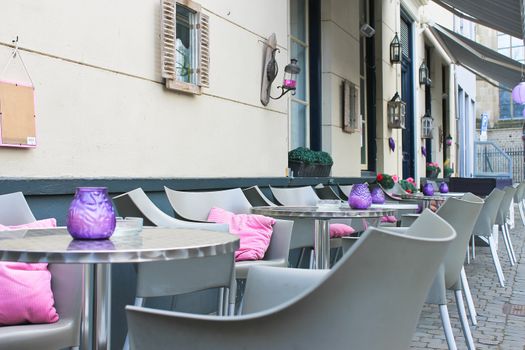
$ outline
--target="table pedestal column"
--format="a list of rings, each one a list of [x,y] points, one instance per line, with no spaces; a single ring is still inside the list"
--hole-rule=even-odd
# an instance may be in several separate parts
[[[84,301],[81,334],[81,350],[95,349],[96,350],[106,350],[110,348],[111,296],[111,268],[110,264],[104,264],[88,264],[84,265],[84,280],[83,299]]]
[[[330,241],[329,224],[329,220],[315,220],[315,226],[314,249],[314,260],[316,269],[329,269],[330,255]]]

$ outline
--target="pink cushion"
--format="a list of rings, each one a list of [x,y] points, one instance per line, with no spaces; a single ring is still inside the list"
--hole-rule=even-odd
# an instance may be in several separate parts
[[[330,238],[337,238],[351,235],[356,232],[351,226],[344,224],[338,223],[334,223],[329,225],[330,234]]]
[[[381,223],[395,223],[397,222],[397,218],[394,216],[383,216],[381,219]]]
[[[54,306],[54,300],[51,288],[51,274],[47,267],[47,263],[36,263],[32,264],[26,263],[4,262],[0,264],[0,326],[21,324],[28,323],[52,323],[58,321],[59,317]],[[56,219],[45,219],[28,224],[13,226],[8,226],[0,225],[0,231],[7,231],[19,229],[36,228],[45,228],[56,227]]]
[[[245,214],[235,214],[220,208],[213,207],[210,211],[207,221],[218,223],[224,223],[228,224],[230,233],[238,235],[240,239],[240,247],[235,253],[235,261],[252,260],[258,260],[263,258],[270,243],[271,237],[273,230],[272,225],[275,224],[275,219],[261,215]]]

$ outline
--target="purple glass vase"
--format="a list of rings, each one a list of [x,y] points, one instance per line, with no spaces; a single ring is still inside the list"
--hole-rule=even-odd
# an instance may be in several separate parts
[[[429,196],[435,195],[434,194],[434,188],[432,184],[430,183],[426,183],[423,187],[422,191],[424,195]]]
[[[368,184],[357,184],[353,185],[349,197],[348,202],[350,207],[354,209],[366,209],[370,207],[372,203],[372,197],[370,192],[368,188]]]
[[[76,239],[107,239],[113,234],[116,224],[116,219],[114,209],[106,187],[80,187],[76,189],[75,196],[69,207],[67,218],[67,228],[72,237]]]
[[[372,203],[375,204],[384,204],[385,202],[385,197],[383,192],[381,188],[377,187],[376,187],[371,190]]]
[[[449,191],[449,189],[447,183],[443,182],[442,182],[439,187],[440,194],[441,193],[448,193]]]

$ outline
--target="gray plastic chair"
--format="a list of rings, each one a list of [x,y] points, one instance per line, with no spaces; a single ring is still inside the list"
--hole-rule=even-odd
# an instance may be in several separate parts
[[[48,268],[51,273],[51,285],[55,302],[55,307],[59,316],[59,321],[51,324],[32,324],[0,327],[0,350],[8,350],[47,349],[52,350],[79,346],[80,340],[80,329],[82,306],[82,285],[83,271],[81,265],[55,264],[50,264]],[[0,195],[0,225],[20,225],[30,223],[36,220],[27,203],[24,196],[21,192]]]
[[[489,245],[493,261],[500,284],[503,288],[505,284],[505,280],[495,245],[493,233],[493,228],[495,224],[498,211],[503,199],[505,192],[496,188],[485,198],[485,202],[473,230],[473,234],[476,236],[482,237]],[[475,257],[475,250],[471,256]]]
[[[339,188],[343,196],[342,197],[343,200],[348,200],[349,195],[352,189],[353,185],[338,185]]]
[[[439,270],[429,294],[427,302],[439,305],[441,317],[449,349],[456,349],[456,345],[454,339],[448,313],[446,293],[446,289],[454,291],[458,312],[467,346],[471,350],[475,348],[474,341],[472,337],[463,302],[462,286],[466,291],[467,299],[472,300],[463,267],[469,242],[472,235],[473,229],[484,203],[482,199],[471,194],[464,199],[449,198],[435,213],[449,223],[455,230],[457,235],[453,242],[451,243],[443,262],[443,268]],[[469,303],[469,307],[472,323],[477,325],[476,314],[473,303]],[[411,227],[415,225],[419,225],[417,219]]]
[[[517,189],[515,194],[514,197],[514,203],[518,205],[518,207],[520,214],[521,220],[524,227],[525,225],[525,209],[523,201],[524,201],[525,197],[525,182],[522,182],[517,185]]]
[[[201,222],[205,222],[211,209],[217,207],[239,214],[247,214],[251,213],[251,205],[246,198],[240,188],[217,191],[205,192],[200,192],[178,191],[165,187],[165,191],[169,201],[174,210],[176,215],[186,220]],[[235,271],[237,279],[246,279],[249,267],[256,265],[261,265],[283,267],[288,267],[288,258],[290,247],[290,241],[292,233],[293,221],[277,219],[273,227],[273,231],[270,244],[262,260],[248,261],[240,261],[235,263]]]
[[[342,200],[340,196],[335,192],[331,186],[325,186],[321,184],[318,185],[313,188],[315,192],[318,197],[323,200]]]
[[[244,195],[253,207],[262,206],[275,206],[277,205],[267,198],[257,185],[248,188],[242,189]]]
[[[174,296],[214,288],[221,288],[218,304],[218,315],[234,313],[236,294],[236,285],[234,269],[234,255],[233,253],[201,258],[197,258],[169,261],[141,263],[136,265],[137,273],[137,285],[134,306],[144,306],[146,298]],[[142,217],[146,224],[161,227],[198,229],[228,232],[228,225],[222,224],[198,223],[184,221],[170,217],[159,209],[149,198],[142,189],[139,188],[112,198],[120,216]],[[128,337],[126,337],[124,349],[129,349]],[[227,301],[228,305],[227,310],[223,304]]]
[[[162,311],[130,306],[126,308],[131,334],[133,349],[265,349],[348,349],[359,350],[382,349],[408,349],[410,345],[428,289],[451,241],[455,236],[453,228],[436,215],[427,211],[423,219],[427,224],[423,232],[418,232],[418,236],[401,235],[370,227],[333,269],[321,271],[271,268],[255,268],[250,271],[246,299],[245,315],[226,318]],[[257,286],[251,287],[252,280]]]
[[[12,225],[20,225],[37,221],[33,214],[22,192],[15,192],[12,193],[0,195],[0,223],[7,226]]]
[[[514,266],[517,261],[515,255],[514,249],[511,240],[509,225],[508,226],[507,217],[508,217],[511,204],[517,189],[511,186],[508,186],[503,189],[505,193],[498,210],[495,223],[498,225],[499,232],[501,232],[507,252],[509,259],[510,265]]]

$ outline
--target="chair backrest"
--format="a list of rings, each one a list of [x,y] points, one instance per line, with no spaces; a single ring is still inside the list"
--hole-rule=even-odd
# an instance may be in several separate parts
[[[318,197],[323,200],[341,200],[341,197],[333,190],[331,186],[326,186],[320,185],[322,186],[315,186],[314,190]]]
[[[314,190],[311,186],[305,186],[303,187],[294,187],[282,188],[270,187],[273,195],[278,203],[285,206],[316,206],[318,203],[320,198],[317,195]]]
[[[275,203],[274,203],[267,198],[257,185],[251,187],[243,189],[243,193],[252,206],[256,207],[257,206],[276,206]]]
[[[192,317],[161,311],[140,310],[131,307],[127,308],[128,322],[135,343],[149,344],[146,338],[157,339],[157,346],[168,346],[176,342],[182,348],[190,348],[195,341],[195,335],[199,333],[199,344],[202,348],[227,349],[242,349],[248,344],[254,344],[253,349],[267,349],[271,348],[288,349],[294,348],[321,349],[328,346],[332,349],[408,349],[412,339],[426,295],[451,241],[455,236],[453,228],[432,212],[426,211],[422,216],[426,223],[424,230],[419,237],[398,234],[375,228],[369,228],[362,237],[322,280],[288,301],[266,310],[238,317],[226,318]]]
[[[469,241],[475,224],[485,202],[480,198],[473,195],[475,198],[468,196],[469,200],[464,199],[450,198],[438,209],[436,213],[453,227],[456,232],[457,236],[450,245],[444,260],[445,284],[445,288],[451,288],[459,283],[461,269],[464,263]]]
[[[517,185],[517,189],[515,194],[514,197],[514,202],[517,204],[525,198],[525,182],[522,182]]]
[[[496,224],[503,225],[505,222],[513,199],[517,189],[514,187],[510,186],[506,186],[503,190],[505,192],[497,213],[496,220]]]
[[[15,192],[7,194],[0,195],[0,224],[8,226],[11,225],[20,225],[29,223],[37,221],[28,205],[26,200],[22,192]]]
[[[169,201],[174,210],[176,215],[186,220],[201,221],[207,221],[208,215],[210,211],[213,207],[218,207],[237,214],[249,214],[252,206],[245,196],[240,188],[229,189],[217,191],[195,192],[181,191],[175,190],[165,187],[165,191]]]
[[[224,232],[228,232],[228,225],[224,224],[197,223],[180,220],[170,216],[165,213],[156,206],[141,188],[138,188],[112,198],[119,215],[126,217],[142,217],[146,226],[154,226],[174,228],[205,229]]]
[[[490,194],[485,198],[485,202],[479,215],[473,230],[474,234],[489,237],[492,233],[492,228],[495,223],[497,214],[505,193],[504,191],[497,188],[494,188]]]
[[[339,188],[341,192],[346,198],[343,197],[342,199],[344,200],[348,200],[348,198],[352,189],[353,185],[338,185]]]

